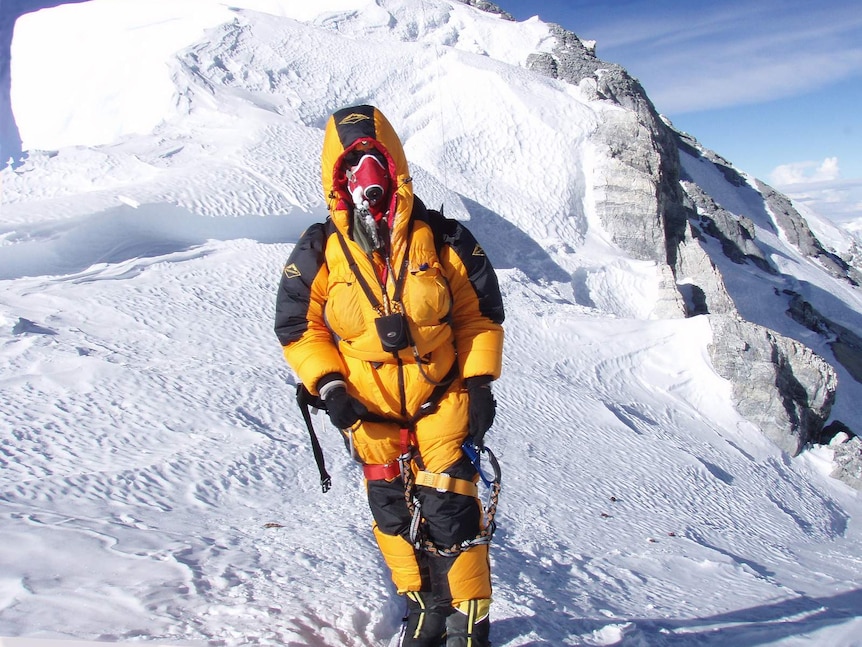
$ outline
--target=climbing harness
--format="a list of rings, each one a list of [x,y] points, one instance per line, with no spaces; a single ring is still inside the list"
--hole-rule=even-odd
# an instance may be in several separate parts
[[[483,521],[480,532],[476,537],[448,547],[440,547],[422,533],[423,527],[415,520],[419,513],[418,500],[416,500],[416,512],[414,512],[414,523],[418,529],[415,535],[411,525],[411,538],[415,547],[432,554],[447,557],[454,557],[468,549],[479,545],[490,544],[496,528],[495,517],[501,489],[501,472],[499,464],[493,452],[488,447],[477,448],[470,438],[461,447],[476,469],[480,479],[487,489],[487,499],[483,500],[478,495],[477,486],[471,482],[461,480],[461,483],[469,483],[474,487],[471,495],[480,500],[483,511]],[[491,470],[490,474],[482,464],[482,456],[486,457]],[[463,494],[469,494],[453,489],[448,489]]]
[[[492,451],[486,448],[477,448],[470,439],[461,448],[473,465],[488,492],[486,501],[479,496],[478,485],[472,481],[427,471],[418,450],[415,434],[416,422],[436,410],[439,403],[460,373],[457,360],[442,380],[434,381],[424,370],[416,346],[411,339],[401,300],[408,266],[408,255],[406,251],[397,272],[393,271],[388,254],[385,259],[386,273],[394,282],[394,292],[390,298],[384,283],[386,279],[379,276],[382,300],[375,293],[359,268],[343,234],[336,230],[337,238],[345,258],[359,285],[378,317],[375,322],[382,347],[392,354],[399,367],[400,420],[369,413],[360,417],[362,421],[398,424],[400,428],[400,455],[386,465],[362,465],[366,480],[392,480],[400,475],[404,488],[404,500],[411,519],[408,538],[415,548],[436,555],[453,557],[474,546],[489,544],[496,528],[494,519],[499,498],[501,477],[499,465]],[[451,546],[439,546],[429,538],[422,514],[419,486],[476,498],[482,506],[483,516],[479,535]],[[404,361],[400,351],[412,348],[413,358],[423,379],[435,386],[428,399],[411,417],[405,408],[407,400],[404,379]],[[297,398],[312,439],[312,446],[321,476],[321,487],[325,493],[331,485],[308,411],[310,406],[325,410],[325,402],[311,395],[302,384],[297,389]],[[353,456],[353,429],[346,429],[351,451]],[[405,248],[409,250],[413,232],[412,220]],[[487,458],[490,473],[483,464],[482,458]]]
[[[400,475],[404,488],[405,503],[411,516],[409,539],[415,548],[441,556],[454,556],[474,546],[490,543],[496,528],[495,518],[501,489],[501,470],[495,455],[488,447],[477,448],[471,440],[464,442],[462,449],[477,471],[479,479],[487,490],[487,495],[484,500],[479,495],[477,483],[426,471],[419,455],[415,440],[415,425],[421,418],[434,412],[457,374],[457,363],[447,376],[436,386],[428,400],[420,407],[418,413],[405,424],[400,424],[400,453],[396,460],[384,465],[363,465],[363,473],[367,480],[392,480]],[[417,489],[419,486],[471,496],[479,500],[483,510],[483,521],[479,534],[475,537],[447,547],[438,546],[428,538],[425,531]],[[320,475],[321,490],[325,493],[331,488],[331,478],[326,470],[322,451],[311,421],[310,408],[325,410],[326,406],[323,400],[311,394],[301,382],[297,387],[297,400],[310,435],[314,455]],[[372,422],[396,422],[392,419],[374,414],[365,414],[361,420]],[[345,430],[351,440],[353,431]]]

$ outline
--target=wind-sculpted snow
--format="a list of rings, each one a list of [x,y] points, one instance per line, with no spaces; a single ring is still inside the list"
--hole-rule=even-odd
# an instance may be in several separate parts
[[[187,253],[199,248],[211,239],[224,240],[247,238],[265,243],[280,242],[295,242],[305,228],[314,221],[314,217],[276,217],[244,216],[232,218],[216,218],[197,215],[184,208],[165,204],[153,205],[124,205],[99,213],[67,219],[58,224],[23,225],[4,236],[8,247],[0,257],[0,280],[32,276],[84,274],[75,280],[81,281],[91,266],[120,265],[126,262],[177,253]]]
[[[33,151],[22,167],[1,171],[0,255],[0,632],[2,645],[38,647],[40,639],[235,646],[350,647],[391,645],[403,612],[375,546],[360,471],[323,415],[314,418],[334,487],[323,495],[295,395],[295,385],[272,330],[275,294],[282,267],[304,227],[326,217],[318,167],[323,123],[331,110],[363,101],[378,103],[404,138],[418,196],[468,224],[499,271],[507,314],[504,376],[493,386],[500,410],[487,440],[502,464],[503,486],[493,547],[493,642],[500,647],[579,645],[686,647],[706,645],[851,646],[858,644],[862,542],[859,495],[830,477],[832,448],[815,447],[792,460],[735,410],[732,384],[717,374],[709,353],[715,335],[707,317],[660,319],[674,278],[654,256],[663,254],[660,228],[640,211],[655,188],[644,173],[652,157],[638,157],[642,174],[630,176],[608,146],[626,146],[625,132],[649,140],[630,112],[582,88],[526,70],[527,53],[554,49],[554,32],[538,20],[515,23],[452,1],[244,1],[220,24],[166,21],[182,3],[134,3],[150,34],[163,22],[192,29],[179,52],[150,63],[171,81],[172,99],[151,132],[125,134],[110,143]],[[711,243],[686,240],[679,265],[697,279],[714,272],[714,290],[698,298],[734,315],[733,297],[756,285],[748,306],[768,323],[772,287],[710,260]],[[785,276],[836,294],[831,304],[858,313],[856,291],[819,272],[773,232],[770,255]],[[72,30],[75,13],[63,13],[63,28],[47,13],[29,18],[48,35]],[[644,229],[643,256],[614,243],[614,235]],[[637,201],[598,205],[603,196],[631,191],[635,179]],[[611,211],[633,222],[610,231],[601,218]],[[85,15],[118,29],[92,0]],[[83,75],[101,64],[96,58],[69,66]],[[61,113],[74,103],[67,97],[52,107]],[[750,215],[764,230],[768,211]],[[80,76],[80,91],[101,95]],[[118,119],[108,104],[98,119]]]
[[[322,496],[288,376],[269,328],[272,296],[281,261],[291,246],[244,241],[207,244],[196,258],[163,257],[116,281],[125,261],[78,277],[17,279],[3,309],[50,325],[56,334],[6,333],[3,417],[15,433],[3,442],[2,525],[5,567],[3,634],[23,635],[48,622],[55,634],[106,640],[196,640],[314,645],[386,644],[400,616],[373,546],[359,476],[332,429],[317,419],[335,488]],[[710,332],[704,319],[650,322],[597,318],[584,308],[563,303],[514,270],[501,273],[509,314],[506,372],[496,391],[502,407],[490,440],[504,468],[504,490],[494,551],[498,644],[641,641],[651,644],[699,644],[706,636],[739,635],[739,623],[773,623],[772,640],[795,634],[814,606],[795,595],[791,581],[817,599],[841,583],[832,574],[829,587],[812,587],[807,571],[850,558],[826,547],[848,536],[848,511],[800,465],[786,464],[774,448],[728,409],[728,386],[711,371],[703,349]],[[824,626],[843,622],[837,601],[818,601],[830,608]],[[741,600],[778,600],[787,604],[756,610]],[[101,612],[80,614],[83,604],[95,604]]]

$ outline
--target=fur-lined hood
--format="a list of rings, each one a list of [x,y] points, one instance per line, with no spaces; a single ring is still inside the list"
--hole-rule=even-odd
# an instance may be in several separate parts
[[[322,184],[332,220],[338,229],[348,238],[352,238],[353,210],[352,200],[347,189],[346,167],[351,165],[352,159],[372,149],[377,151],[386,159],[392,186],[388,198],[387,217],[390,230],[392,261],[397,264],[406,247],[407,236],[414,198],[411,177],[401,141],[386,117],[375,106],[361,105],[339,110],[330,117],[326,125],[322,154]]]

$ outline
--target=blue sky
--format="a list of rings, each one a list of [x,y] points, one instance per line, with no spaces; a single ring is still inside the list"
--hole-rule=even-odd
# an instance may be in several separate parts
[[[559,23],[585,40],[596,40],[598,58],[620,64],[641,82],[658,110],[672,121],[676,128],[687,132],[738,167],[793,195],[810,198],[817,211],[841,221],[862,217],[862,10],[857,0],[718,0],[708,3],[673,0],[501,0],[496,3],[520,21],[538,14],[543,21]]]

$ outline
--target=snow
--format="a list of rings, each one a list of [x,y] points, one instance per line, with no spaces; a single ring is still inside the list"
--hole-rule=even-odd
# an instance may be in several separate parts
[[[27,74],[47,82],[14,85],[12,97],[24,149],[41,148],[59,148],[76,144],[98,145],[111,142],[128,133],[146,133],[159,123],[170,107],[175,88],[166,72],[166,61],[172,53],[203,36],[203,30],[229,20],[230,12],[218,3],[201,3],[194,0],[151,0],[148,4],[92,0],[79,6],[61,6],[52,10],[53,19],[45,20],[40,13],[25,14],[17,22],[11,58],[28,60]],[[106,112],[112,114],[112,119],[93,118]],[[66,103],[68,110],[56,111],[54,106]],[[68,96],[77,96],[70,106]]]
[[[315,418],[334,488],[321,494],[304,424],[293,400],[293,381],[272,330],[275,291],[283,262],[306,226],[325,217],[318,164],[323,122],[332,110],[362,100],[379,104],[403,137],[420,197],[470,224],[498,269],[507,309],[504,375],[495,386],[500,415],[488,438],[503,467],[503,488],[492,554],[494,645],[751,645],[848,647],[859,644],[862,566],[859,494],[828,476],[828,447],[789,459],[732,409],[729,383],[717,376],[709,361],[710,328],[705,318],[659,320],[652,317],[660,276],[654,264],[625,257],[595,223],[588,177],[598,158],[589,136],[611,106],[581,97],[577,89],[530,74],[518,65],[523,53],[548,47],[548,26],[536,19],[516,24],[443,0],[364,2],[255,2],[94,0],[24,16],[15,28],[12,99],[30,159],[18,170],[4,169],[0,237],[0,620],[1,646],[26,647],[99,641],[176,645],[385,646],[397,631],[402,610],[374,545],[360,474],[323,416]],[[791,260],[782,271],[835,288],[776,236],[769,243]],[[715,177],[702,178],[733,209],[748,205]],[[859,313],[858,292],[848,291],[843,301]]]

